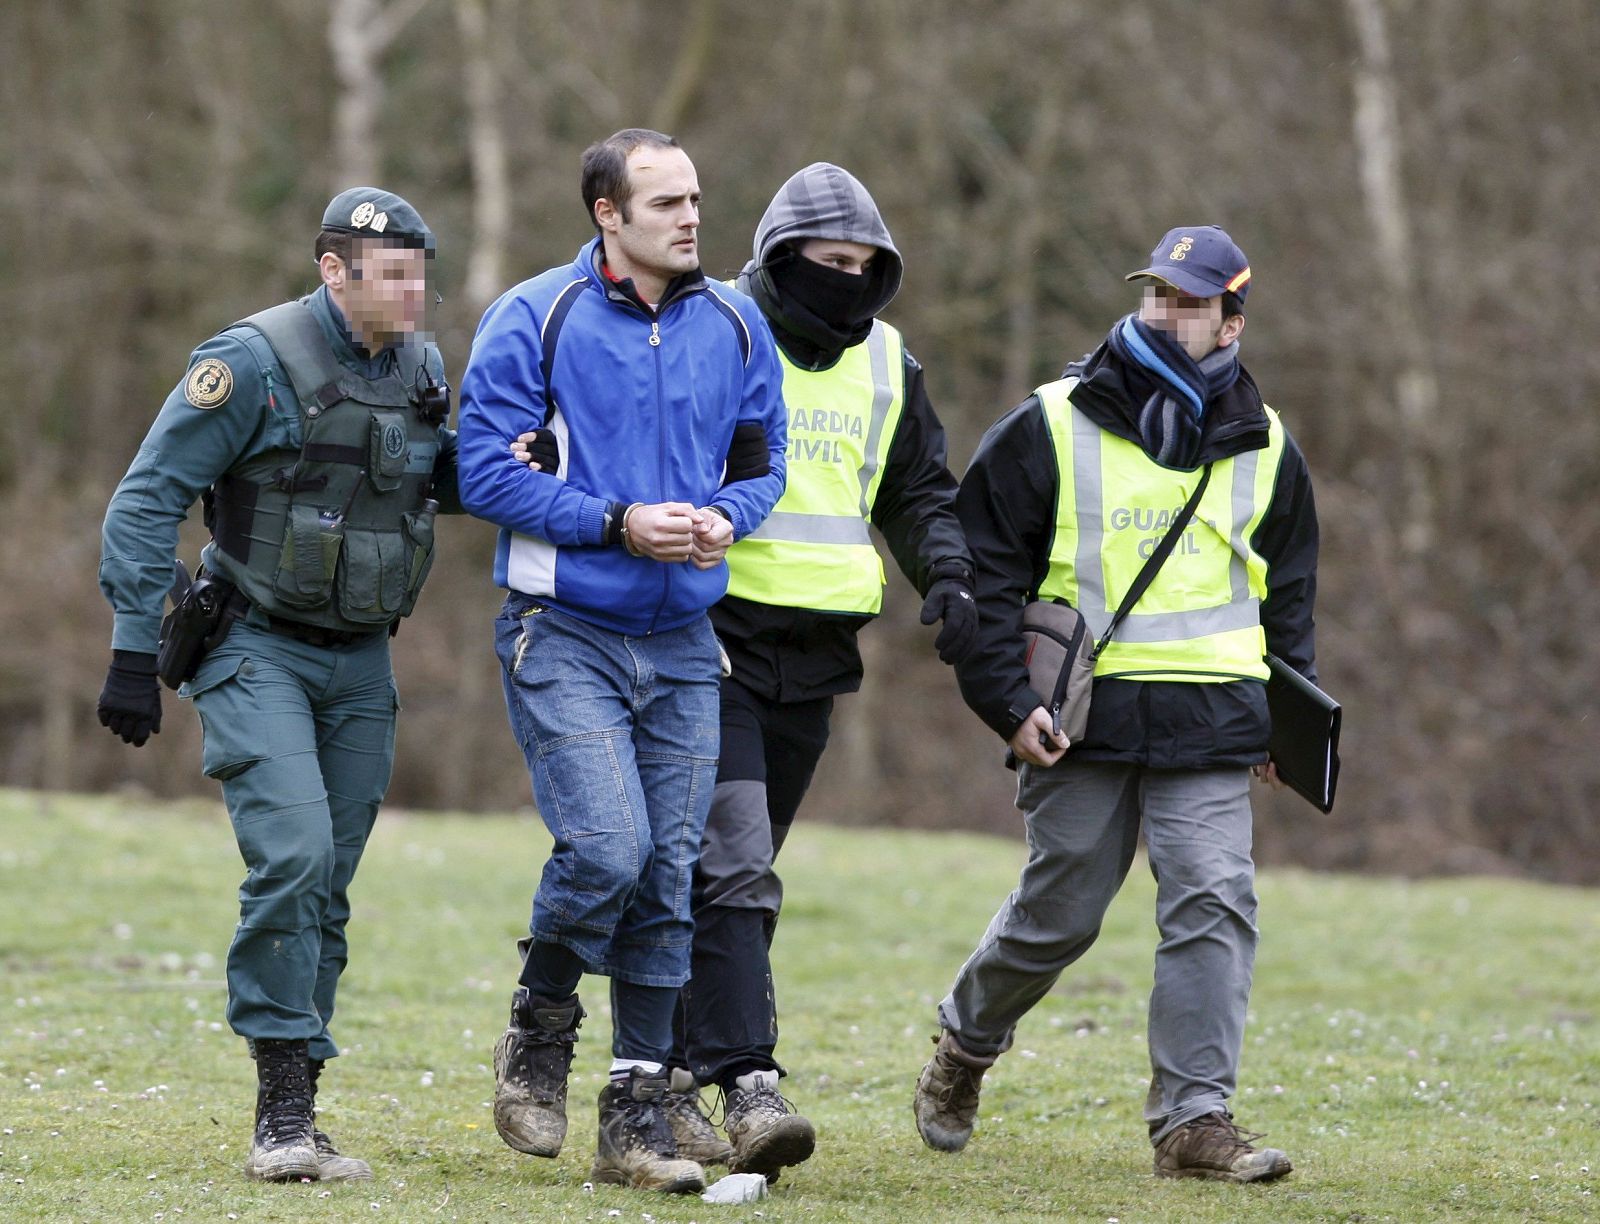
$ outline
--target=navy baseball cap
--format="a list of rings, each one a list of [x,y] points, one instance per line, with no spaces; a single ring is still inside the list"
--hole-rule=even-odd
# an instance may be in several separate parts
[[[1161,281],[1192,297],[1210,298],[1233,292],[1242,302],[1248,290],[1251,271],[1243,252],[1221,228],[1215,226],[1178,227],[1169,231],[1151,253],[1151,265],[1124,278],[1130,281],[1140,277],[1150,277]]]
[[[321,223],[323,229],[376,238],[395,245],[434,249],[434,236],[417,211],[399,195],[373,187],[354,187],[341,192],[332,199],[325,210]]]

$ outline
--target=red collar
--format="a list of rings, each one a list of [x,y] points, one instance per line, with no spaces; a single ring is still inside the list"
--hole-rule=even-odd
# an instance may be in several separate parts
[[[653,312],[656,304],[646,301],[639,292],[636,284],[632,278],[618,277],[609,267],[602,253],[599,265],[604,276],[626,294]]]

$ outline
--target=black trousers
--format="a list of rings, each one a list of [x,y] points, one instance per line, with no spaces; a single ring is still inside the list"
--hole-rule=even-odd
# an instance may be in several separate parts
[[[731,678],[722,682],[720,715],[722,742],[716,788],[690,897],[695,924],[690,982],[681,990],[672,1065],[688,1067],[699,1083],[730,1087],[735,1077],[754,1070],[781,1070],[774,1056],[778,1033],[769,951],[782,901],[782,885],[772,866],[799,808],[827,742],[833,697],[786,703],[766,699]]]

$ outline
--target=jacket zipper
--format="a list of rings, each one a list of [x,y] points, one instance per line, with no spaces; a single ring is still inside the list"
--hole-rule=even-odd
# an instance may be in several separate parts
[[[657,397],[658,445],[658,496],[662,496],[666,481],[665,461],[666,433],[664,417],[665,411],[660,344],[659,312],[651,321],[651,334],[648,341],[654,351]],[[647,635],[654,632],[670,593],[670,573],[668,567],[661,566],[662,585],[660,598],[651,619]]]
[[[663,383],[660,349],[661,344],[660,319],[667,306],[704,289],[704,285],[697,285],[657,304],[654,315],[645,311],[636,303],[619,294],[613,297],[609,287],[600,286],[603,294],[627,308],[638,312],[652,324],[648,342],[654,351],[657,392],[658,444],[658,490],[664,489],[666,481],[665,455],[666,441]],[[670,570],[664,566],[661,571],[662,577],[661,594],[646,632],[646,636],[653,633],[670,594]]]

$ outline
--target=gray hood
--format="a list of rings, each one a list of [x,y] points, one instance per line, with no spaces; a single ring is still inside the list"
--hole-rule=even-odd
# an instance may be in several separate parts
[[[749,278],[765,263],[779,244],[813,238],[848,241],[874,246],[880,250],[871,273],[878,279],[882,291],[872,313],[880,312],[897,294],[903,276],[903,263],[877,207],[864,185],[846,170],[826,162],[816,162],[793,174],[778,191],[756,227],[752,259],[740,276]]]

